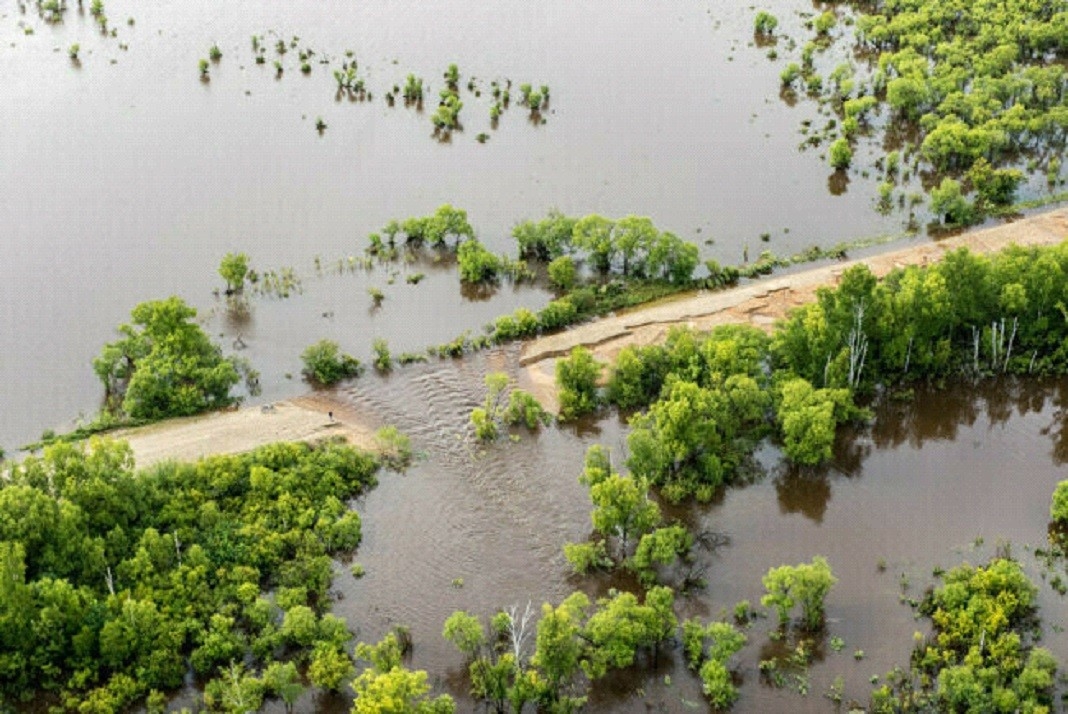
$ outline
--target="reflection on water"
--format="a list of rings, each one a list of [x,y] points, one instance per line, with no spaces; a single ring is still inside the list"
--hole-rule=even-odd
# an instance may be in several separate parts
[[[796,469],[779,463],[775,447],[765,445],[755,456],[769,474],[749,484],[724,489],[710,504],[663,505],[664,515],[703,535],[693,561],[666,574],[678,586],[688,578],[706,580],[706,587],[679,594],[679,617],[728,618],[738,600],[760,601],[762,576],[769,568],[826,555],[839,581],[827,601],[828,629],[814,647],[807,698],[758,674],[759,660],[786,653],[797,641],[771,642],[772,619],[759,619],[748,629],[749,644],[738,656],[741,690],[737,712],[826,711],[828,703],[820,696],[840,674],[846,682],[845,698],[866,703],[870,677],[907,662],[913,632],[920,626],[899,599],[905,582],[913,595],[932,582],[932,569],[988,559],[998,541],[1012,542],[1036,583],[1040,580],[1027,546],[1044,543],[1050,493],[1064,473],[1060,417],[1068,380],[1002,380],[937,389],[917,385],[912,400],[878,403],[872,427],[841,434],[833,462],[823,469]],[[637,588],[627,575],[575,578],[561,555],[562,544],[590,536],[589,501],[577,478],[586,448],[594,442],[609,446],[616,464],[624,460],[626,427],[616,415],[568,427],[553,427],[486,446],[475,441],[466,419],[484,395],[483,376],[490,370],[518,371],[518,349],[513,346],[460,361],[419,365],[383,379],[366,379],[347,389],[343,398],[412,434],[420,460],[407,475],[389,476],[361,504],[367,536],[357,556],[368,574],[358,581],[342,569],[335,584],[344,596],[335,607],[365,639],[377,639],[396,623],[411,627],[416,645],[412,662],[468,707],[464,659],[440,637],[442,622],[456,608],[487,617],[501,607],[559,601],[577,587],[596,599],[614,588]],[[688,711],[707,707],[678,650],[661,652],[658,661],[616,673],[592,688],[591,712]],[[1068,605],[1048,587],[1040,587],[1041,616],[1049,623],[1068,616]],[[1051,630],[1043,644],[1068,659],[1068,640]],[[841,653],[827,648],[831,635],[845,640]]]
[[[463,208],[490,251],[514,253],[511,226],[556,208],[567,214],[648,215],[661,227],[700,244],[703,257],[739,263],[744,244],[769,231],[775,253],[790,255],[806,247],[900,230],[900,217],[883,218],[870,209],[878,181],[856,178],[844,198],[826,193],[824,161],[796,150],[799,121],[818,117],[814,101],[788,107],[777,100],[781,67],[752,42],[752,11],[743,5],[675,0],[663,3],[620,0],[608,14],[599,3],[453,0],[444,12],[408,0],[259,2],[194,0],[108,0],[108,16],[137,20],[116,25],[117,38],[101,36],[92,18],[72,10],[55,26],[37,22],[35,13],[0,9],[0,42],[5,81],[0,92],[0,212],[6,251],[0,266],[0,343],[0,445],[10,449],[99,406],[100,390],[90,362],[137,303],[177,294],[207,314],[222,255],[245,251],[257,270],[292,266],[305,281],[305,293],[283,301],[254,299],[249,324],[211,324],[211,334],[244,335],[268,400],[298,394],[299,353],[317,339],[331,338],[363,360],[376,336],[403,352],[446,341],[521,306],[537,309],[550,298],[539,290],[462,290],[450,265],[417,286],[385,283],[384,271],[317,279],[311,261],[362,256],[369,234],[394,219],[426,215],[445,202]],[[462,86],[464,131],[445,144],[434,142],[428,114],[385,104],[383,91],[411,71],[439,90],[441,73],[452,61],[483,87],[481,99]],[[490,128],[488,82],[507,78],[551,85],[551,116],[533,127],[516,106]],[[253,60],[248,37],[275,32],[336,61],[302,76],[287,53],[283,77]],[[351,48],[374,100],[336,101],[337,84],[328,71]],[[800,33],[799,0],[774,0],[768,9]],[[224,52],[206,84],[198,81],[197,59],[216,42]],[[366,293],[371,285],[387,293],[381,310],[373,310]],[[81,44],[81,69],[56,48]],[[313,128],[318,115],[329,125],[321,137]],[[19,21],[37,25],[27,36]]]
[[[794,467],[782,468],[782,473],[776,476],[774,481],[779,507],[782,514],[800,513],[818,524],[822,521],[832,494],[830,480],[826,469],[810,472]]]

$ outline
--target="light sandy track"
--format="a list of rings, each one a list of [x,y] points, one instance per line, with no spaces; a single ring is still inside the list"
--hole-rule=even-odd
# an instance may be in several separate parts
[[[161,422],[143,427],[121,430],[107,435],[111,438],[127,440],[132,447],[137,466],[145,466],[166,460],[192,461],[211,454],[242,453],[268,443],[280,441],[315,441],[334,436],[342,436],[355,445],[367,448],[373,447],[373,430],[342,405],[326,397],[311,395],[275,404],[271,408],[253,407]],[[331,410],[334,414],[334,422],[327,415]]]
[[[591,348],[598,359],[610,363],[624,346],[662,342],[671,326],[683,324],[702,331],[719,324],[745,322],[767,330],[792,307],[811,301],[818,287],[833,285],[845,269],[864,262],[880,277],[895,267],[939,261],[946,252],[963,246],[977,253],[995,252],[1009,245],[1050,245],[1068,238],[1068,207],[1003,225],[975,231],[938,242],[926,242],[900,250],[759,281],[732,290],[698,292],[575,327],[564,332],[529,342],[522,349],[520,385],[532,391],[545,407],[555,412],[554,360],[580,344]],[[326,394],[313,394],[275,404],[270,410],[254,407],[171,421],[116,432],[110,436],[130,442],[138,465],[146,465],[169,459],[194,460],[210,454],[241,453],[272,441],[313,441],[339,434],[358,447],[373,448],[373,428],[369,420]],[[333,411],[334,423],[327,417]]]
[[[843,271],[860,263],[868,265],[876,276],[883,276],[896,267],[937,262],[948,251],[964,247],[976,253],[996,252],[1012,244],[1026,246],[1055,244],[1068,238],[1068,207],[994,227],[977,230],[936,242],[926,242],[900,250],[763,280],[737,288],[721,291],[701,291],[578,326],[564,332],[534,340],[524,346],[520,362],[525,368],[521,381],[548,410],[556,411],[554,375],[555,360],[580,345],[590,348],[599,360],[610,363],[624,346],[661,343],[672,326],[683,324],[698,330],[707,330],[716,325],[730,323],[746,323],[767,330],[792,307],[811,301],[818,287],[834,285]]]

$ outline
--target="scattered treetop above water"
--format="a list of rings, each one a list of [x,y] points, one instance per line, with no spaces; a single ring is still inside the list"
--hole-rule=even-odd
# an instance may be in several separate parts
[[[1046,169],[1051,184],[1057,181],[1068,132],[1068,76],[1063,63],[1068,54],[1068,3],[1031,0],[983,1],[903,0],[873,3],[852,0],[846,4],[856,13],[855,22],[840,6],[823,13],[848,17],[855,28],[841,33],[852,36],[857,61],[845,61],[824,77],[817,72],[816,57],[835,41],[825,22],[810,23],[817,35],[802,48],[801,64],[791,63],[782,74],[783,86],[792,92],[798,81],[838,116],[828,127],[827,139],[838,137],[835,166],[846,167],[845,151],[863,137],[880,142],[888,156],[876,162],[876,168],[885,168],[890,184],[898,182],[896,151],[903,150],[907,164],[924,173],[925,186],[936,185],[938,176],[964,176],[966,193],[977,192],[976,211],[950,219],[961,223],[1011,201],[1024,174],[1003,169],[1027,162],[1030,170]],[[981,177],[969,172],[983,160],[1006,190],[991,194]],[[878,120],[871,116],[885,107],[885,114]]]
[[[223,357],[221,351],[194,321],[197,311],[176,297],[138,304],[131,312],[131,323],[120,326],[121,340],[107,344],[93,363],[94,370],[104,384],[107,407],[137,420],[189,415],[230,405],[234,400],[229,391],[241,380],[236,363]]]

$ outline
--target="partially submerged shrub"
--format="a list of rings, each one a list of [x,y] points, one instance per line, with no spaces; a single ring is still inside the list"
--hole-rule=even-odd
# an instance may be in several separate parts
[[[328,339],[324,339],[306,348],[301,356],[304,366],[302,373],[308,380],[325,386],[331,385],[344,379],[357,377],[362,373],[363,369],[359,361],[350,355],[342,353],[337,342]]]

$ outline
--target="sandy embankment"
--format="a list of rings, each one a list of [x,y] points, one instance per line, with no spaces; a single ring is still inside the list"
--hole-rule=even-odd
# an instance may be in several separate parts
[[[762,280],[741,287],[723,291],[704,291],[656,305],[605,318],[529,342],[522,350],[521,363],[525,368],[522,383],[552,412],[557,408],[554,372],[556,359],[580,344],[591,349],[598,360],[610,363],[624,346],[663,342],[670,327],[683,324],[697,330],[707,330],[718,324],[745,323],[767,330],[792,307],[811,301],[818,287],[834,285],[843,271],[857,264],[866,264],[876,276],[883,276],[894,268],[939,261],[946,252],[962,247],[976,253],[996,252],[1012,244],[1024,246],[1049,245],[1068,239],[1068,207],[994,227],[977,230],[937,242],[926,242],[895,251]]]
[[[792,307],[813,299],[817,287],[833,285],[843,271],[858,263],[866,263],[880,277],[896,267],[937,261],[948,251],[964,246],[977,253],[995,252],[1009,245],[1050,245],[1068,238],[1068,207],[993,228],[979,230],[938,242],[927,242],[892,252],[758,281],[738,288],[715,292],[705,291],[581,325],[567,331],[529,342],[523,347],[521,386],[532,391],[547,409],[556,411],[554,360],[579,344],[591,348],[598,359],[609,363],[624,346],[661,342],[670,328],[681,323],[701,331],[724,323],[748,323],[767,330]],[[273,409],[254,407],[165,422],[111,434],[131,443],[138,465],[146,465],[167,459],[192,460],[211,454],[244,452],[273,441],[312,441],[340,434],[357,446],[372,448],[374,430],[369,420],[326,394],[314,394],[276,403]],[[335,414],[333,423],[328,416],[330,410]]]
[[[136,465],[145,466],[166,460],[192,461],[211,454],[242,453],[268,443],[283,441],[315,441],[335,436],[343,436],[350,443],[365,448],[374,448],[373,428],[336,400],[316,395],[308,396],[276,403],[267,408],[256,406],[186,418],[169,420],[142,427],[121,430],[107,435],[111,438],[126,440],[133,450]],[[332,422],[327,414],[332,411],[335,418]]]

